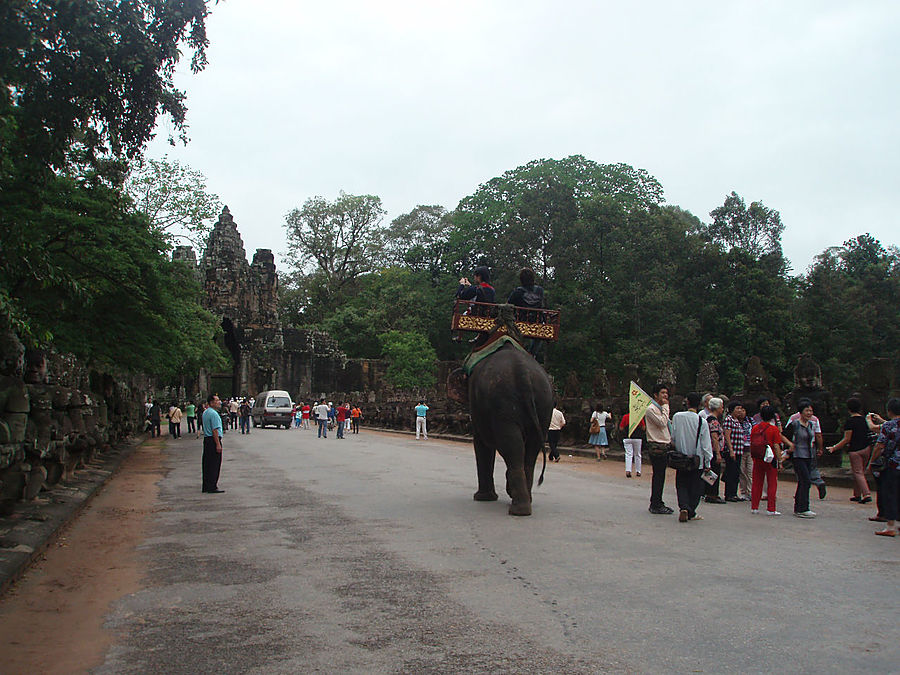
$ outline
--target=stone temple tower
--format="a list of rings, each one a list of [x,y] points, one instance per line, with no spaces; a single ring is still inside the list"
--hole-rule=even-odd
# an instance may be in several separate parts
[[[275,386],[283,347],[283,334],[277,311],[278,278],[271,249],[260,249],[255,252],[252,265],[248,264],[243,242],[227,205],[223,210],[209,238],[205,252],[199,264],[200,277],[205,293],[204,306],[221,318],[224,335],[224,346],[232,358],[233,366],[231,372],[206,374],[209,380],[207,390],[216,392],[223,396],[252,394]]]

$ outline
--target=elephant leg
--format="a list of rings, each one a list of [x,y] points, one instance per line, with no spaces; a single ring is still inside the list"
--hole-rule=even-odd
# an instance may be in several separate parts
[[[509,514],[523,516],[531,515],[531,497],[526,476],[525,465],[525,444],[521,433],[516,426],[502,431],[497,435],[499,446],[505,450],[503,456],[507,465],[506,476],[506,489],[512,500],[509,510]]]
[[[493,447],[490,446],[476,434],[474,440],[478,481],[478,490],[472,497],[477,501],[496,501],[498,496],[495,490],[493,477],[496,452]]]
[[[536,444],[529,438],[526,442],[524,462],[524,467],[526,484],[529,497],[531,497],[533,484],[535,467],[537,458],[543,448],[543,442]]]

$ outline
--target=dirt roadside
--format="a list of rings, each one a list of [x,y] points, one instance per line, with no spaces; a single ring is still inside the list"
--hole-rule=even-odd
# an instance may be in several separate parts
[[[48,550],[0,600],[0,651],[3,655],[2,673],[83,673],[101,664],[114,636],[102,627],[111,603],[125,595],[139,590],[142,573],[136,550],[143,538],[148,515],[153,512],[158,494],[157,482],[163,477],[162,442],[157,439],[145,443],[126,459],[115,476]]]

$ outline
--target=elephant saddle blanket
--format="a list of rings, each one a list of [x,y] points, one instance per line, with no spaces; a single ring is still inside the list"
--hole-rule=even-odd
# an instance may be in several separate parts
[[[467,376],[470,375],[475,366],[483,360],[494,353],[507,344],[512,344],[515,348],[527,353],[524,347],[517,341],[508,335],[502,334],[496,334],[495,339],[490,339],[485,344],[474,350],[467,356],[462,365],[462,367]]]

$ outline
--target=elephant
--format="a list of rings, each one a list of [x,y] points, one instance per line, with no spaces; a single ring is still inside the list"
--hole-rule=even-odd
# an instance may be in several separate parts
[[[506,464],[506,490],[512,501],[508,511],[510,515],[526,516],[532,514],[531,493],[537,456],[542,451],[554,404],[554,396],[550,379],[540,364],[522,348],[510,341],[476,364],[468,376],[468,395],[473,431],[479,489],[474,495],[475,501],[491,501],[499,499],[494,487],[494,471],[495,453],[499,452]]]

